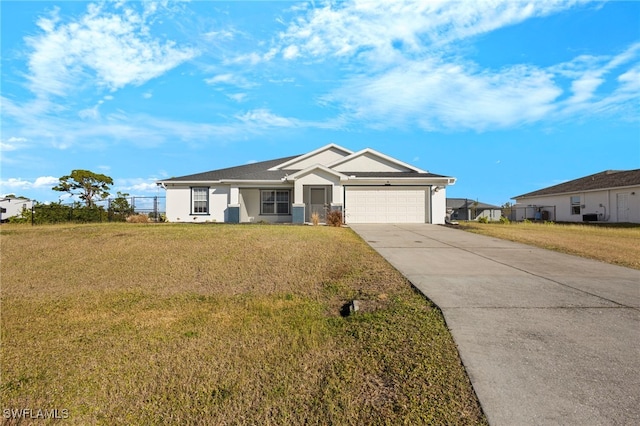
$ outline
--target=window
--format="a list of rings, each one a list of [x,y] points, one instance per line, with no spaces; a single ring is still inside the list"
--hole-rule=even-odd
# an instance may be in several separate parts
[[[209,188],[205,187],[192,187],[191,190],[192,210],[192,214],[208,214],[208,193]]]
[[[580,196],[571,196],[570,200],[571,206],[571,214],[574,215],[578,215],[581,213]]]
[[[261,214],[268,215],[290,215],[290,190],[263,190],[261,193]]]

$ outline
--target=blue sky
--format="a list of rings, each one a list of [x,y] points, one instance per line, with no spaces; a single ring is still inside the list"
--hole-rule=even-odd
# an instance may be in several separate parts
[[[465,197],[500,205],[517,195],[608,169],[640,168],[640,2],[530,1],[493,1],[489,2],[365,1],[327,3],[274,1],[112,2],[108,3],[1,1],[1,157],[0,194],[24,195],[44,202],[63,199],[50,188],[73,169],[87,169],[113,177],[113,190],[138,196],[164,195],[155,180],[304,153],[332,142],[355,151],[369,147],[432,172],[456,177],[459,181],[447,191],[449,197]]]

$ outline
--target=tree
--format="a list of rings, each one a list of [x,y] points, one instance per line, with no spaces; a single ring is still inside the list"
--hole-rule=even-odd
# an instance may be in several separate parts
[[[502,205],[502,214],[508,218],[510,218],[512,217],[512,213],[513,205],[511,202],[507,202]]]
[[[113,181],[111,177],[86,170],[72,170],[71,174],[63,177],[59,178],[59,184],[53,187],[54,191],[67,192],[72,195],[76,195],[85,203],[86,207],[95,207],[95,198],[102,200],[106,198],[110,195],[108,191],[110,189],[109,185],[113,185]]]
[[[124,221],[130,215],[134,214],[134,209],[130,204],[127,198],[130,195],[127,193],[121,193],[119,190],[117,193],[117,197],[110,202],[110,210],[113,219]]]

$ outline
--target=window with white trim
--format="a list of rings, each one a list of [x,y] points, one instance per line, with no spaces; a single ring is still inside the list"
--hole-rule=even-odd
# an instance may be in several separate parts
[[[571,214],[574,215],[580,215],[581,211],[580,198],[580,196],[572,196],[570,197],[571,209]]]
[[[191,187],[191,214],[208,214],[208,209],[209,201],[208,197],[209,187]]]
[[[261,215],[290,215],[290,190],[261,190]]]

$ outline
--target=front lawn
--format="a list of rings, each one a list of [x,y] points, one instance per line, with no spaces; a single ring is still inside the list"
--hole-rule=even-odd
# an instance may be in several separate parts
[[[640,225],[599,225],[513,222],[508,224],[496,223],[461,222],[459,228],[472,232],[522,243],[602,261],[636,269],[640,269]]]
[[[486,423],[440,311],[413,289],[407,281],[348,228],[242,225],[158,225],[106,224],[34,227],[2,225],[1,230],[1,409],[64,410],[72,424],[473,424]],[[362,301],[360,313],[346,317],[339,315],[344,303],[355,298]]]

